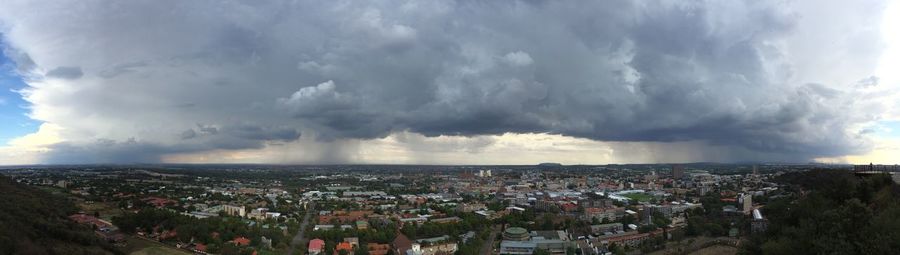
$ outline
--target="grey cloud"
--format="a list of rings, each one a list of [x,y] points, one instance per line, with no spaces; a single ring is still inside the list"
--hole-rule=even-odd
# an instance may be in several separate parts
[[[175,107],[180,108],[185,108],[183,109],[195,107],[197,105],[193,103],[182,103],[180,104],[176,104]]]
[[[51,147],[55,153],[45,154],[44,161],[50,163],[130,163],[139,162],[154,163],[161,162],[163,156],[172,154],[201,152],[220,149],[228,150],[251,149],[263,148],[267,142],[290,142],[298,139],[301,135],[296,129],[284,127],[268,127],[245,124],[237,124],[224,126],[220,132],[218,128],[207,125],[198,125],[197,128],[183,131],[178,137],[181,141],[171,144],[163,144],[158,142],[141,140],[130,138],[122,140],[100,139],[90,142],[77,144],[68,142],[56,143]]]
[[[58,67],[47,72],[46,76],[54,78],[67,79],[77,79],[82,77],[83,75],[82,69],[79,67],[71,67],[61,66],[63,67]]]
[[[242,125],[228,126],[224,128],[222,134],[231,135],[244,139],[255,140],[270,140],[285,141],[287,142],[295,140],[299,138],[301,134],[296,129],[288,127],[263,127],[254,125],[240,124]]]
[[[192,129],[189,129],[181,133],[181,139],[191,139],[197,137],[197,132]]]
[[[136,62],[126,63],[121,64],[117,64],[111,67],[112,68],[105,69],[99,72],[99,75],[104,78],[112,78],[124,74],[134,72],[140,67],[143,67],[149,65],[147,62],[141,61]]]
[[[122,141],[132,136],[155,143],[146,150],[166,152],[165,147],[186,146],[199,150],[257,148],[267,142],[297,140],[301,130],[323,142],[337,142],[350,138],[371,139],[407,131],[427,136],[520,133],[550,133],[605,141],[694,142],[707,146],[735,148],[729,159],[785,155],[799,160],[861,152],[871,148],[870,140],[849,129],[878,118],[879,112],[862,115],[856,112],[877,107],[853,100],[866,92],[841,86],[871,75],[869,67],[877,58],[880,33],[859,17],[879,17],[867,9],[852,8],[835,14],[808,8],[805,2],[758,1],[746,2],[662,2],[649,4],[627,1],[562,2],[498,1],[319,2],[313,1],[229,2],[179,2],[137,1],[114,5],[97,4],[91,8],[65,8],[72,3],[57,2],[45,12],[9,11],[39,7],[31,1],[10,1],[0,5],[0,20],[10,24],[10,45],[43,66],[77,65],[107,78],[87,85],[71,80],[70,90],[31,89],[34,107],[40,120],[60,124],[73,134],[65,151],[100,138]],[[823,34],[823,41],[861,41],[856,56],[840,55],[845,44],[834,45],[794,38],[819,31],[803,22],[818,15],[843,15],[836,21],[853,23],[848,34]],[[798,57],[833,54],[861,68],[839,69]],[[98,38],[88,45],[36,43],[46,38]],[[91,13],[59,15],[51,10],[87,10]],[[136,144],[105,147],[136,152]],[[810,73],[828,74],[828,79],[811,78]],[[64,114],[44,109],[73,109]],[[91,122],[72,116],[92,116]],[[221,123],[201,127],[195,123]],[[187,103],[194,107],[170,107]]]
[[[439,152],[454,151],[470,153],[476,153],[481,152],[483,148],[495,144],[497,139],[487,136],[481,136],[468,138],[464,140],[459,140],[453,139],[445,141],[428,141],[422,136],[404,132],[395,135],[397,141],[406,145],[409,150],[416,153],[427,152],[420,156],[418,156],[426,160],[428,156],[428,152]]]
[[[198,131],[205,134],[217,134],[218,132],[218,128],[214,127],[216,126],[208,125],[202,125],[198,124],[197,127]]]
[[[15,70],[19,73],[27,73],[36,67],[35,63],[28,54],[19,50],[8,47],[3,47],[3,54],[15,63]]]
[[[98,140],[90,143],[80,144],[63,143],[55,144],[52,148],[56,153],[48,154],[44,155],[43,162],[53,164],[73,164],[96,163],[150,163],[161,162],[161,155],[168,153],[172,153],[183,152],[183,150],[173,147],[155,144],[143,143],[131,139],[123,142],[119,142],[110,140]]]
[[[879,82],[879,77],[875,76],[871,76],[860,80],[856,83],[856,87],[857,86],[865,88],[877,86]]]
[[[309,104],[293,110],[294,116],[340,136],[360,138],[380,137],[392,132],[407,130],[431,136],[518,133],[555,133],[607,141],[704,141],[716,145],[734,145],[756,151],[786,153],[804,158],[855,153],[867,149],[866,142],[845,134],[849,123],[843,123],[841,109],[818,102],[823,100],[842,101],[839,96],[851,96],[818,84],[793,84],[781,74],[768,71],[768,65],[782,65],[784,52],[770,46],[795,30],[798,15],[780,10],[778,5],[756,4],[724,6],[690,3],[652,6],[624,5],[622,13],[641,13],[630,17],[618,15],[553,16],[532,30],[523,31],[521,16],[579,12],[572,6],[560,3],[533,5],[516,2],[475,10],[466,4],[453,6],[469,15],[459,26],[439,30],[468,40],[447,48],[437,48],[421,40],[409,49],[429,52],[445,65],[418,87],[394,94],[363,94],[378,87],[391,88],[389,84],[370,84],[364,80],[330,83],[329,89],[343,88],[343,103],[333,94],[306,93],[322,86],[302,88],[289,99],[292,105]],[[440,22],[442,17],[413,25],[419,35],[438,35],[429,21]],[[392,57],[419,64],[422,56],[397,54]],[[366,63],[328,63],[335,69],[345,66],[357,66]],[[497,41],[481,41],[484,34],[501,35]],[[353,61],[367,57],[351,54],[342,58]],[[735,12],[739,17],[723,17],[721,12]],[[370,132],[358,132],[359,127],[367,127]],[[620,24],[615,29],[601,24]],[[353,70],[376,68],[368,65]],[[514,8],[517,12],[497,11]]]
[[[238,140],[257,141],[279,141],[288,142],[296,140],[302,135],[295,128],[287,127],[262,126],[246,124],[233,124],[219,128],[212,125],[197,125],[197,127],[183,131],[180,136],[181,139],[208,138],[212,140],[217,140],[234,141]],[[248,146],[250,147],[259,147],[258,146]]]

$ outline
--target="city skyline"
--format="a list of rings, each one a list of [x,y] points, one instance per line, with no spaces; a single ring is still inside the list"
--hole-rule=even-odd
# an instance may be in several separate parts
[[[0,124],[0,165],[138,163],[377,164],[530,165],[546,162],[573,164],[749,162],[900,164],[900,74],[900,6],[896,1],[871,1],[849,3],[840,1],[664,2],[647,3],[602,1],[588,3],[512,1],[504,2],[334,2],[278,1],[258,3],[204,1],[192,2],[135,1],[126,3],[5,1],[0,4]]]

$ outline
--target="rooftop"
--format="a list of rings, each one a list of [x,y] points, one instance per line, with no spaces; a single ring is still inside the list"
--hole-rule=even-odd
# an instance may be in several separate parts
[[[508,234],[515,235],[527,235],[528,231],[526,229],[519,227],[512,227],[507,229],[504,231]]]

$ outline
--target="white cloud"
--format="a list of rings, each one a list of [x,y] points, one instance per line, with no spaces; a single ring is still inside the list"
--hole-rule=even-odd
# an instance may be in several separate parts
[[[526,53],[521,51],[517,51],[515,52],[511,52],[505,55],[505,60],[510,64],[518,66],[525,66],[530,65],[534,62],[533,61],[529,54]]]

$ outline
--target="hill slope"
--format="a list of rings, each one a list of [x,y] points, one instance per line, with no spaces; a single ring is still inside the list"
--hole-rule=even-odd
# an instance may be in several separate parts
[[[66,216],[77,211],[76,207],[68,200],[22,184],[17,183],[6,177],[0,175],[0,254],[116,254],[120,252],[96,236],[90,228],[69,221]]]

